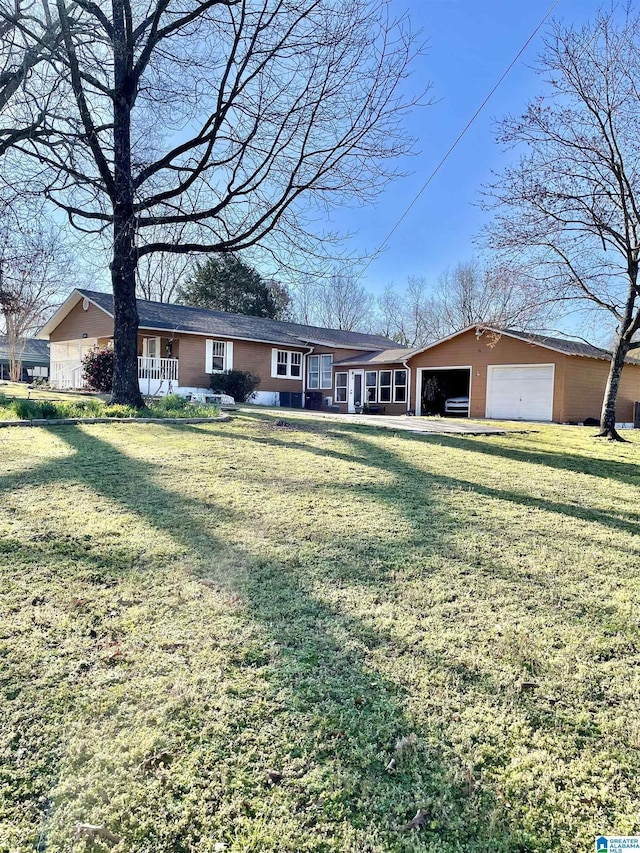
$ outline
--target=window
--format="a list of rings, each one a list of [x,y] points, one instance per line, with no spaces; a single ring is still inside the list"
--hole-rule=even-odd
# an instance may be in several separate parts
[[[225,363],[226,347],[225,342],[214,341],[213,343],[211,367],[211,372],[222,371],[225,369],[224,364]]]
[[[407,370],[396,370],[394,373],[394,402],[403,403],[407,401]]]
[[[322,355],[312,355],[308,357],[308,380],[307,384],[309,389],[332,389],[332,378],[333,354],[324,354]]]
[[[302,352],[274,349],[272,349],[272,363],[271,376],[275,378],[300,379],[302,374]]]
[[[233,365],[233,343],[229,341],[206,340],[206,348],[205,373],[214,373],[221,372],[232,369]]]
[[[377,372],[365,372],[365,399],[367,403],[376,403],[377,378]]]
[[[320,355],[321,371],[321,383],[320,387],[324,389],[331,389],[332,385],[332,378],[333,356],[330,354]]]
[[[318,389],[320,376],[319,373],[319,356],[309,356],[308,361],[308,389]]]
[[[287,351],[277,351],[276,368],[277,376],[287,376],[289,368],[289,357],[290,353]]]
[[[346,372],[336,373],[335,400],[338,403],[345,403],[347,400],[347,381],[348,375]]]
[[[392,372],[393,371],[380,371],[379,378],[379,400],[381,403],[386,402],[391,402]]]

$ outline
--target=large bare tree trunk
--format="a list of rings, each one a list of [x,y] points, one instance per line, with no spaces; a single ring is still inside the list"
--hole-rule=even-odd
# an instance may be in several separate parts
[[[139,408],[144,405],[139,386],[137,363],[137,336],[139,321],[135,297],[137,257],[131,162],[131,113],[135,96],[132,72],[133,59],[128,34],[131,26],[124,3],[120,0],[113,1],[114,97],[114,211],[113,230],[114,240],[111,272],[114,302],[114,374],[112,402],[126,404]]]
[[[622,336],[618,336],[611,360],[609,373],[605,390],[601,415],[601,431],[597,437],[605,437],[617,441],[626,441],[619,434],[615,428],[616,418],[616,402],[622,371],[630,345]]]
[[[114,376],[112,396],[112,402],[125,404],[140,408],[144,405],[139,386],[137,364],[137,336],[139,320],[136,303],[136,272],[133,220],[132,213],[117,209],[115,213],[114,228],[114,246],[111,273],[114,301]]]

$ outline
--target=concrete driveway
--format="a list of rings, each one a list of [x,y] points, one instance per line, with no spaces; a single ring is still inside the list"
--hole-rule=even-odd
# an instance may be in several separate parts
[[[431,418],[399,416],[342,414],[281,408],[268,408],[271,414],[276,413],[284,420],[305,419],[326,420],[338,423],[351,423],[365,426],[407,431],[420,434],[466,434],[475,435],[504,434],[509,431],[502,427],[485,426],[472,421],[460,420],[446,418]],[[263,408],[259,406],[244,406],[244,410],[254,412]]]

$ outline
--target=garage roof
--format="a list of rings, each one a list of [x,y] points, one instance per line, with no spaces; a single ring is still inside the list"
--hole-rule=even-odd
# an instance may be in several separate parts
[[[611,359],[611,352],[584,342],[580,341],[517,330],[485,326],[474,324],[420,348],[414,349],[404,354],[403,361],[409,360],[413,356],[428,350],[468,332],[474,330],[479,337],[487,333],[495,335],[499,337],[505,335],[538,346],[572,356],[600,359],[608,361]],[[640,364],[640,359],[627,355],[626,362]],[[388,350],[378,354],[382,356],[386,353],[393,353],[393,350]],[[362,364],[362,358],[357,362]]]

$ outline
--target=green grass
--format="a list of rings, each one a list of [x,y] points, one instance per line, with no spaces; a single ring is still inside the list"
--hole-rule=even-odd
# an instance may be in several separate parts
[[[60,398],[60,392],[39,390],[29,397],[23,395],[21,388],[16,395],[7,393],[0,389],[0,420],[70,419],[81,418],[199,418],[218,417],[219,408],[190,402],[180,396],[171,394],[158,399],[150,400],[141,409],[119,404],[110,404],[104,399],[105,395],[96,396],[63,394]]]
[[[0,590],[1,720],[0,759],[0,851],[207,853],[214,851],[505,853],[590,850],[596,834],[640,833],[640,562],[639,435],[624,445],[597,442],[585,429],[541,427],[527,434],[484,437],[420,436],[326,421],[302,420],[257,412],[206,425],[91,425],[0,432]],[[97,824],[122,837],[121,843],[75,836],[77,823]],[[422,830],[401,831],[420,807],[426,814]]]

